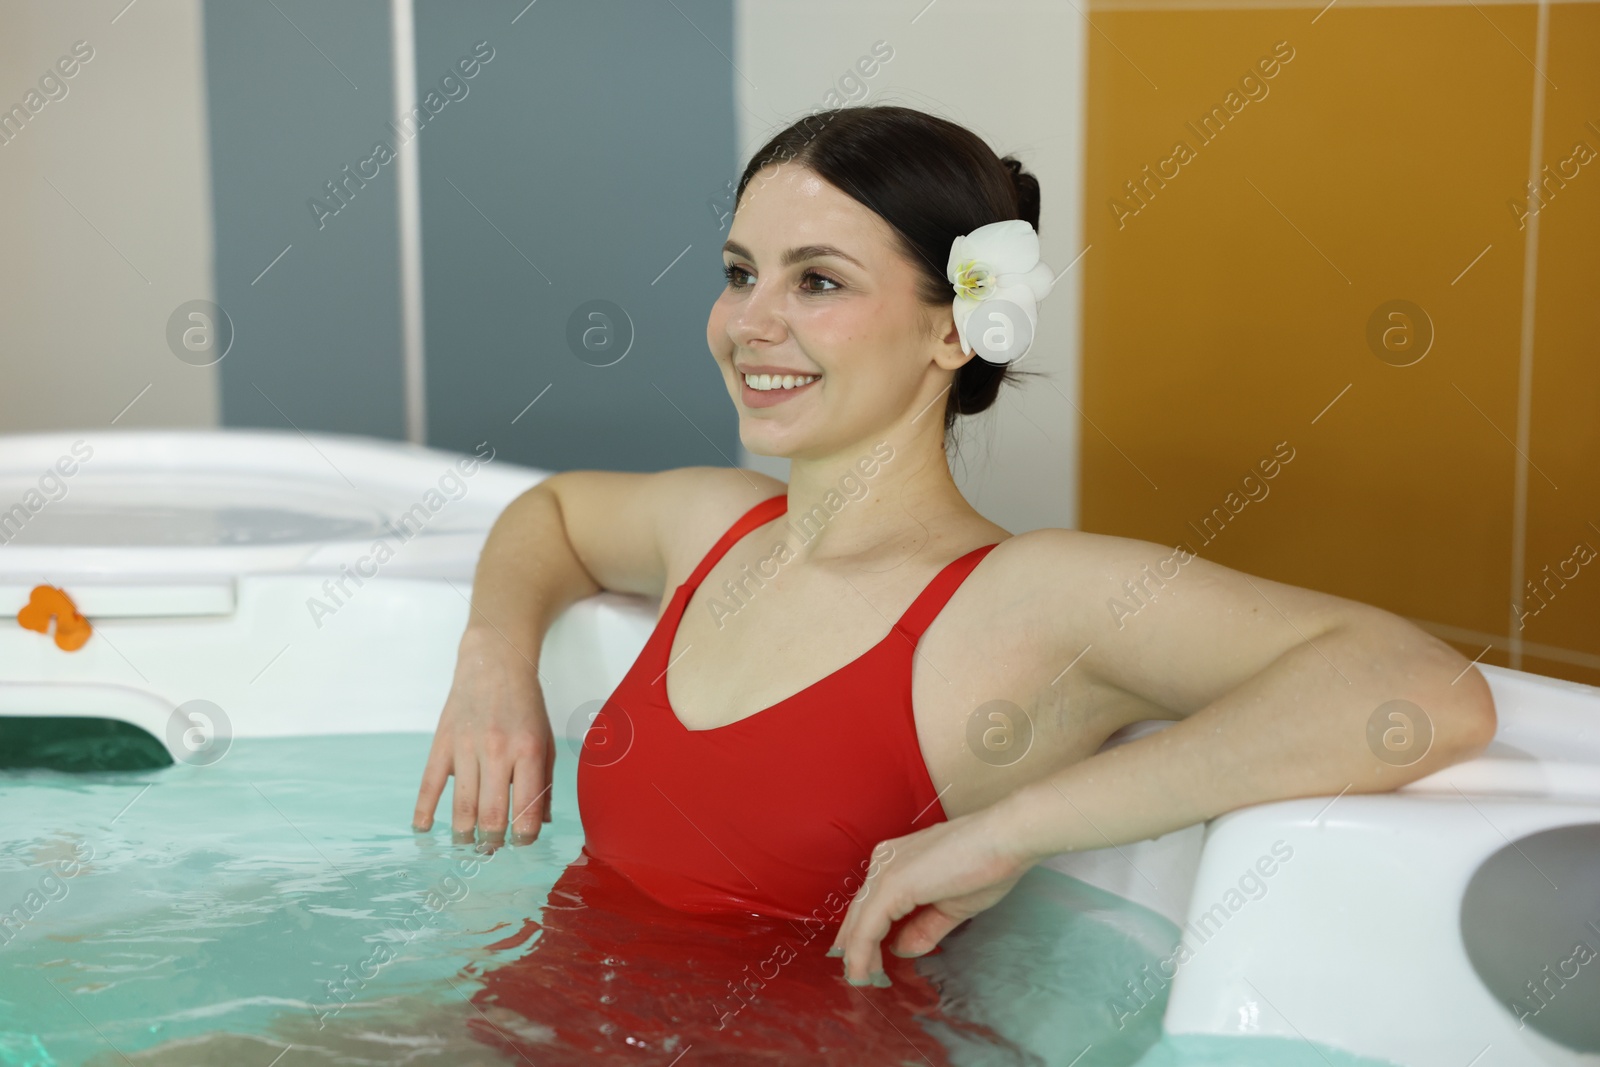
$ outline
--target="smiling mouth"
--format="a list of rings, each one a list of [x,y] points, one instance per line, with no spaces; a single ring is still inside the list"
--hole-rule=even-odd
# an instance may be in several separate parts
[[[761,374],[745,374],[741,376],[745,385],[751,389],[760,392],[796,389],[819,379],[821,375],[783,375]]]

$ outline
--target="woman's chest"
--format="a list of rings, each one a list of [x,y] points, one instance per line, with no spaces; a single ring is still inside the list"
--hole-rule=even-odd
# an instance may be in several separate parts
[[[1072,670],[1062,657],[1063,639],[1045,616],[1049,606],[1003,565],[985,572],[981,565],[959,583],[924,626],[896,627],[942,568],[848,575],[759,575],[743,567],[712,573],[690,596],[681,587],[667,600],[666,611],[681,610],[677,626],[663,636],[667,702],[684,728],[712,731],[759,715],[782,719],[785,726],[829,731],[848,744],[851,733],[886,715],[909,719],[904,734],[951,817],[992,802],[1019,785],[1091,753],[1128,718],[1131,709],[1085,669]]]
[[[991,666],[964,636],[965,624],[990,592],[979,582],[956,581],[949,562],[873,570],[815,567],[765,575],[747,566],[713,569],[696,588],[679,587],[666,603],[657,636],[667,659],[663,690],[681,722],[691,730],[716,729],[801,700],[849,700],[852,690],[871,690],[880,701],[888,690],[899,689],[908,700],[916,680],[915,663],[929,660],[924,646],[933,639],[948,671],[969,677]]]

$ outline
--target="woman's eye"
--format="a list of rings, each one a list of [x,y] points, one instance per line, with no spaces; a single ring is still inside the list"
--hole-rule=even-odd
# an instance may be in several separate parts
[[[842,287],[832,279],[813,271],[808,271],[802,277],[802,291],[809,293],[821,293],[834,291]],[[729,287],[736,290],[748,288],[751,273],[743,267],[729,264],[723,269]]]

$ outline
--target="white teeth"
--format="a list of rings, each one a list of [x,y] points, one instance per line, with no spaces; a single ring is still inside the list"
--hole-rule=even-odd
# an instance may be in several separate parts
[[[765,391],[782,388],[787,389],[805,385],[815,380],[820,376],[805,376],[787,375],[777,376],[769,374],[746,374],[743,379],[750,388],[760,391]]]

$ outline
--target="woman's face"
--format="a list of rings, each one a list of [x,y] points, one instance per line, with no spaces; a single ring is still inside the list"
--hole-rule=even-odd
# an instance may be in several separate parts
[[[899,250],[891,228],[873,212],[803,166],[773,164],[750,179],[736,211],[722,258],[732,276],[710,311],[706,337],[739,413],[741,441],[752,453],[800,458],[825,457],[875,443],[892,423],[918,414],[949,382],[950,372],[968,358],[961,353],[949,308],[928,308],[916,298],[917,272]],[[745,373],[816,378],[793,389],[756,390],[746,383]],[[942,434],[942,405],[933,419]]]

